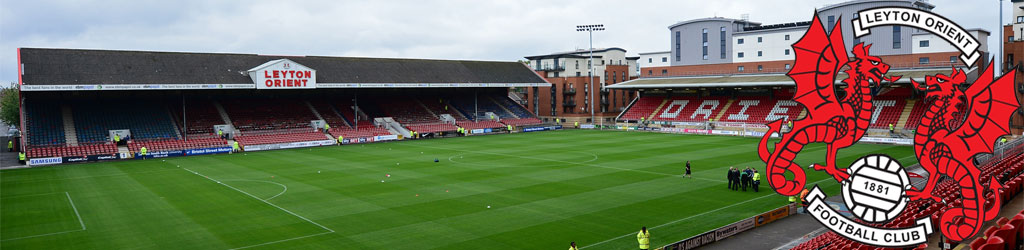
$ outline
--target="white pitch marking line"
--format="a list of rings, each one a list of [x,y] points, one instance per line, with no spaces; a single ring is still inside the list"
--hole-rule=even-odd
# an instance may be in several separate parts
[[[695,215],[672,221],[659,225],[649,228],[654,229],[673,224],[690,219],[696,217],[702,216],[707,214],[715,212],[753,201],[762,199],[773,195],[776,193],[771,193],[763,196],[745,201],[716,209],[708,211]],[[590,245],[584,246],[578,249],[584,249],[593,246],[599,245],[615,240],[632,235],[632,233],[627,233],[627,234],[613,238]],[[809,184],[816,184],[828,180],[834,180],[831,178],[826,178]]]
[[[225,179],[227,180],[222,180],[223,182],[242,181],[257,182],[273,184],[277,185],[283,188],[283,191],[282,191],[275,195],[271,197],[266,199],[268,201],[281,195],[285,193],[288,189],[286,185],[280,183],[269,181],[258,180],[240,179]]]
[[[86,226],[85,226],[81,216],[73,202],[68,192],[64,192],[78,219],[80,223],[81,229],[78,229],[58,232],[50,233],[35,235],[0,240],[0,242],[38,237],[54,235],[69,233],[73,232],[86,231]],[[55,194],[60,192],[55,192],[53,193],[46,193],[49,194]],[[22,195],[25,196],[36,196],[34,195]],[[42,194],[35,194],[38,195],[44,195]]]
[[[244,194],[250,197],[258,200],[264,203],[274,207],[287,213],[297,217],[303,220],[329,231],[329,233],[334,233],[335,231],[311,220],[288,210],[280,207],[276,205],[258,197],[217,180],[201,174],[197,172],[187,168],[181,168],[192,173],[203,177],[222,185]]]
[[[310,235],[302,236],[286,239],[275,241],[269,242],[253,245],[235,248],[229,249],[230,250],[234,250],[250,248],[255,247],[272,244],[282,242],[300,239],[312,237],[321,235],[326,234],[333,233],[333,231],[331,232],[324,232]]]
[[[67,198],[73,209],[80,224],[83,231],[86,230],[86,226],[85,226],[81,216],[68,192],[65,192]]]

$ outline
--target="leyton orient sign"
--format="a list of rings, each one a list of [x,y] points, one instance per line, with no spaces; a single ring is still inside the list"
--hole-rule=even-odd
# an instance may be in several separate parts
[[[287,59],[278,59],[263,64],[247,71],[253,81],[257,89],[312,89],[316,88],[316,71],[312,69]]]

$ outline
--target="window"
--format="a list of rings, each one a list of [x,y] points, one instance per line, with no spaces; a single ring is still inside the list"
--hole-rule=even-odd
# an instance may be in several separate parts
[[[605,65],[605,60],[601,60],[601,65]]]
[[[828,24],[827,28],[830,32],[832,30],[835,24],[835,16],[828,16],[827,20],[827,24]]]
[[[617,78],[617,72],[612,72],[612,77],[611,79],[612,83],[615,83],[615,81]]]
[[[1008,36],[1006,40],[1007,41],[1014,41],[1014,36]]]
[[[853,45],[860,44],[861,42],[859,37],[854,36],[853,43],[852,43]],[[859,16],[859,12],[855,12],[854,15],[855,17]]]
[[[744,52],[738,52],[737,57],[739,58],[743,58],[744,56]]]
[[[761,51],[759,51],[757,52],[758,56],[759,57],[763,56],[763,52]]]
[[[922,40],[920,41],[919,42],[919,47],[929,47],[930,43],[929,45],[929,40]]]
[[[790,40],[790,34],[789,36],[788,34],[784,36],[784,40],[788,40],[786,41]]]
[[[893,49],[899,49],[902,47],[901,44],[901,26],[894,26],[892,27],[893,33]]]
[[[785,64],[785,69],[787,70],[791,69],[791,65],[789,64]]]
[[[737,38],[737,44],[744,44],[744,40],[743,38],[739,38],[738,40]]]
[[[919,63],[923,65],[924,64],[929,64],[930,60],[930,58],[928,57],[922,57],[920,58],[919,59]]]
[[[763,65],[758,65],[757,68],[758,71],[763,71]]]
[[[677,62],[681,60],[681,49],[680,32],[678,31],[676,31],[674,35],[675,43],[675,59]]]
[[[577,69],[578,71],[579,67],[579,60],[575,60],[575,69]]]
[[[662,62],[667,62],[667,57],[662,57]]]
[[[581,77],[581,72],[576,72],[576,77]]]
[[[957,61],[957,56],[950,56],[950,62],[952,63],[956,63]],[[1006,60],[1009,61],[1011,60]]]
[[[653,58],[647,58],[649,59],[649,63],[653,63]]]
[[[653,70],[648,70],[648,75],[650,75],[648,76],[653,75]]]
[[[1017,16],[1016,22],[1019,23],[1024,23],[1024,16]]]
[[[559,73],[561,73],[559,71],[555,71],[554,73],[554,77],[557,77],[555,78],[559,77]]]
[[[726,29],[725,27],[721,27],[720,32],[720,59],[725,59],[726,57]]]
[[[758,37],[757,39],[758,43],[762,43],[763,41],[763,37]]]
[[[790,49],[785,49],[784,51],[784,55],[790,55]]]
[[[737,69],[738,72],[743,72],[744,70],[744,66],[738,66]]]
[[[661,72],[662,75],[667,75],[667,69],[663,69]]]
[[[702,58],[703,60],[707,60],[709,55],[708,48],[708,31],[705,27],[705,29],[702,29]]]

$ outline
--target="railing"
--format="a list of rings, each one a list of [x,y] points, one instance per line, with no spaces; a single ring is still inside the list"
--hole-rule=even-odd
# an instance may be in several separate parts
[[[555,67],[549,66],[541,66],[535,67],[534,71],[561,71],[565,70],[565,66],[561,65],[557,66],[553,66]]]
[[[768,74],[787,73],[790,69],[782,68],[764,68],[759,71],[755,68],[744,68],[744,71],[741,72],[735,69],[727,70],[705,71],[688,71],[665,74],[664,75],[659,72],[652,72],[653,74],[647,74],[642,68],[640,78],[660,78],[669,77],[692,76],[714,76],[735,75],[740,76],[745,75]],[[913,69],[928,68],[948,68],[952,66],[963,66],[963,64],[958,62],[942,61],[936,61],[923,64],[919,63],[904,63],[890,64],[891,70]]]
[[[563,90],[563,94],[575,94],[577,93],[575,88],[568,88]]]
[[[571,102],[565,102],[564,101],[563,106],[568,107],[572,107],[576,106],[576,103],[573,101],[569,101]]]

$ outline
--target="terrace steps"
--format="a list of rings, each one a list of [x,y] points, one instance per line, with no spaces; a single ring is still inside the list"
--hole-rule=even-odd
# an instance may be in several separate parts
[[[77,132],[76,132],[72,110],[71,106],[66,104],[61,106],[61,107],[65,138],[65,143],[69,146],[78,146]]]
[[[309,101],[303,101],[303,102],[310,110],[318,120],[324,120],[322,116],[320,114]]]
[[[515,119],[521,118],[509,109],[504,105],[502,105],[496,100],[490,96],[487,96],[488,101],[489,100],[495,104],[503,110],[514,117]]]
[[[730,107],[734,102],[736,100],[730,99],[728,99],[726,103],[718,114],[714,116],[714,121],[721,121],[721,117],[724,116]]]
[[[909,99],[904,107],[904,109],[901,113],[900,118],[896,125],[894,126],[897,128],[904,128],[906,125],[914,107],[916,103],[916,100],[910,99]]]

